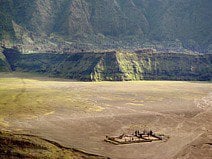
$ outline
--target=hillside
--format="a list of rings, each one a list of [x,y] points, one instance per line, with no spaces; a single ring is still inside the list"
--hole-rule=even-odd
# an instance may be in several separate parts
[[[3,49],[1,47],[0,49],[0,72],[5,72],[10,71],[10,67],[6,59],[6,58],[3,53]]]
[[[135,52],[112,51],[110,52],[86,52],[67,54],[38,53],[30,54],[22,54],[16,50],[10,49],[5,49],[3,53],[4,53],[9,63],[12,70],[15,71],[27,72],[44,74],[49,76],[67,78],[86,81],[117,81],[140,80],[146,80],[144,79],[153,80],[212,80],[212,54],[202,54],[168,53],[146,52],[147,53]]]
[[[37,159],[44,159],[42,158],[49,159],[106,159],[106,157],[95,155],[90,154],[74,149],[64,147],[61,145],[55,142],[40,138],[40,137],[35,136],[31,135],[17,134],[12,134],[14,133],[0,131],[0,158],[3,159],[16,159],[20,158]]]
[[[212,19],[212,1],[210,0],[159,0],[30,0],[2,0],[0,3],[0,38],[7,45],[19,45],[23,52],[42,51],[69,51],[85,49],[90,50],[97,49],[120,48],[129,49],[143,47],[154,47],[160,50],[167,50],[183,51],[186,49],[202,52],[211,52],[212,48]]]

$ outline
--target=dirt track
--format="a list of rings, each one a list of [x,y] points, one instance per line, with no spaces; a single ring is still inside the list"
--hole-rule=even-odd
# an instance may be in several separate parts
[[[65,146],[77,148],[87,152],[107,156],[116,159],[147,159],[196,158],[210,158],[211,154],[212,132],[212,95],[211,91],[212,85],[208,83],[170,82],[147,82],[101,83],[86,83],[64,82],[62,84],[55,81],[55,84],[50,85],[49,88],[70,92],[68,91],[82,92],[79,95],[92,104],[101,107],[102,111],[85,111],[72,108],[62,107],[57,107],[52,114],[40,115],[35,118],[29,119],[24,119],[10,120],[10,129],[16,130],[20,129],[25,132],[43,137],[51,140],[56,141]],[[130,133],[137,129],[151,129],[156,132],[163,133],[171,137],[167,142],[157,142],[126,145],[112,145],[103,141],[106,135],[118,135],[124,132]],[[201,149],[196,150],[194,144]],[[26,84],[26,92],[29,91]]]

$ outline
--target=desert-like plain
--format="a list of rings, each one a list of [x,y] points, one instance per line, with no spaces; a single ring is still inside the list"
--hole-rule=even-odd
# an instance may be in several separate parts
[[[108,157],[114,159],[196,159],[210,159],[212,155],[212,82],[174,81],[145,81],[111,82],[83,82],[54,78],[43,77],[29,74],[17,73],[0,73],[0,128],[3,130],[39,136],[46,139],[57,142],[64,146],[78,149],[90,153]],[[144,130],[144,129],[168,135],[169,139],[166,142],[160,141],[148,143],[143,143],[120,145],[115,145],[104,142],[105,135],[116,135],[133,133],[136,130]]]

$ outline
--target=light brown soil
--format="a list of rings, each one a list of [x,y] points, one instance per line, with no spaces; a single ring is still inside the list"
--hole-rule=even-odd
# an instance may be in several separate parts
[[[13,119],[12,117],[5,120],[10,124],[6,129],[17,130],[27,133],[40,136],[49,140],[55,141],[65,146],[79,149],[91,153],[118,159],[177,159],[181,158],[185,159],[194,157],[209,159],[211,154],[212,116],[212,83],[196,82],[155,81],[131,82],[110,82],[90,83],[61,81],[51,81],[51,84],[44,86],[50,89],[56,89],[62,93],[67,94],[71,92],[80,97],[75,99],[82,99],[90,103],[91,109],[86,105],[85,109],[76,109],[76,107],[64,107],[56,102],[54,106],[54,113],[39,115],[32,119],[20,118]],[[114,145],[104,142],[105,136],[115,136],[124,133],[130,133],[138,129],[151,129],[155,132],[165,134],[171,137],[167,142],[160,142],[144,143],[124,145]],[[25,92],[32,90],[26,85]],[[43,82],[51,79],[45,79],[44,81],[40,80],[39,82]]]

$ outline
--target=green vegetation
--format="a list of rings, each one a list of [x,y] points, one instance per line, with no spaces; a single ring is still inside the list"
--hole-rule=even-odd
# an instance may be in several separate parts
[[[180,0],[176,1],[172,0],[112,0],[50,0],[43,1],[41,0],[34,0],[30,1],[26,0],[4,0],[0,2],[0,40],[3,39],[9,40],[26,45],[28,50],[33,49],[33,46],[29,47],[28,44],[30,38],[30,44],[43,44],[50,48],[50,42],[61,45],[60,40],[64,41],[75,42],[79,44],[85,44],[97,46],[98,48],[117,47],[138,47],[142,44],[146,43],[168,47],[169,43],[178,49],[182,47],[193,50],[202,51],[211,51],[211,37],[212,39],[211,29],[212,21],[210,21],[212,0]],[[17,27],[22,28],[22,33],[18,31]]]
[[[0,72],[6,72],[10,71],[10,67],[3,53],[1,52],[3,51],[0,47]]]
[[[90,52],[67,54],[52,54],[48,53],[38,54],[21,54],[10,49],[6,49],[4,52],[11,67],[13,71],[31,72],[43,74],[50,76],[67,78],[86,81],[103,81],[142,80],[146,79],[155,80],[211,80],[212,66],[211,68],[212,60],[212,54],[201,54],[157,53],[151,53],[117,52],[102,52],[98,53]]]
[[[15,134],[8,132],[4,132],[0,131],[0,158],[4,159],[11,158],[18,158],[39,159],[89,159],[103,159],[107,157],[103,157],[82,152],[78,150],[73,149],[64,147],[57,143],[34,136],[30,135]]]
[[[71,90],[73,91],[58,89],[57,86],[65,88],[66,82],[57,83],[57,82],[45,80],[45,81],[33,79],[27,78],[23,79],[18,77],[9,76],[5,77],[1,74],[0,83],[0,97],[1,95],[0,104],[0,126],[6,127],[10,126],[6,119],[14,119],[18,118],[20,119],[25,118],[30,119],[35,118],[41,115],[50,115],[58,109],[67,108],[73,109],[78,111],[89,112],[96,112],[104,110],[101,106],[96,105],[90,101],[86,97],[86,93],[82,92],[80,97],[75,90]]]
[[[99,60],[97,64],[93,70],[91,74],[91,80],[96,81],[118,81],[122,80],[122,73],[119,68],[119,65],[116,58],[116,52],[107,52],[109,53],[104,53],[100,60]],[[94,56],[98,55],[98,53],[92,55],[94,55]]]
[[[163,53],[122,53],[117,53],[117,57],[121,69],[124,74],[124,80],[131,80],[154,79],[159,79],[180,80],[211,80],[211,55],[201,55],[191,54]]]
[[[122,53],[120,52],[116,54],[118,63],[119,63],[120,68],[123,73],[124,73],[123,80],[138,80],[142,79],[142,75],[143,71],[139,64],[140,62],[138,58],[138,55],[135,53]],[[141,62],[143,62],[142,60]]]
[[[12,14],[11,10],[12,4],[11,6],[12,2],[8,0],[6,1],[1,1],[0,4],[0,41],[4,39],[5,40],[9,40],[13,41],[15,37],[15,34],[12,23]]]

